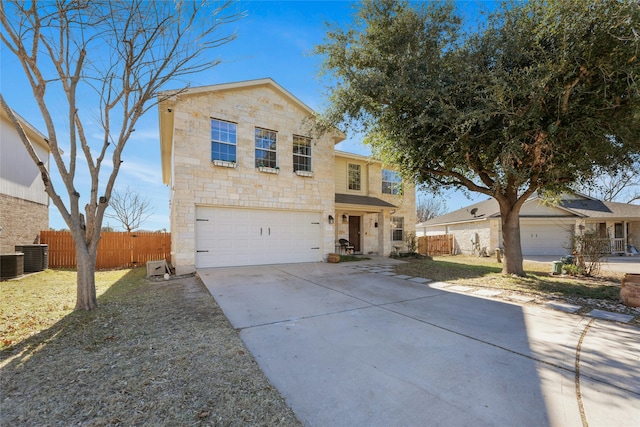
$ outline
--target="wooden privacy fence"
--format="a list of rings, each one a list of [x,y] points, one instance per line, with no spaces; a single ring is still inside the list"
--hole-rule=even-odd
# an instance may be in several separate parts
[[[422,236],[418,238],[418,253],[426,255],[449,255],[453,254],[454,242],[454,238],[453,234],[445,234],[447,235]]]
[[[145,265],[147,261],[164,260],[170,261],[170,250],[171,244],[170,233],[158,232],[103,232],[99,243],[96,264],[96,269],[103,269],[129,267],[140,265]],[[76,268],[75,246],[70,231],[40,231],[40,244],[48,244],[48,267],[53,268]]]

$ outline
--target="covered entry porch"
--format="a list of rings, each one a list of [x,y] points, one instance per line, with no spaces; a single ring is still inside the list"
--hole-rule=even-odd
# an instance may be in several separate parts
[[[602,246],[607,253],[614,255],[638,255],[640,248],[640,221],[630,221],[621,219],[616,221],[588,221],[578,222],[577,228],[579,231],[594,233],[603,240]]]
[[[391,219],[397,208],[395,205],[374,197],[339,194],[335,195],[335,236],[336,252],[340,253],[369,254],[388,256],[393,250]],[[348,247],[340,243],[341,239],[349,242]]]

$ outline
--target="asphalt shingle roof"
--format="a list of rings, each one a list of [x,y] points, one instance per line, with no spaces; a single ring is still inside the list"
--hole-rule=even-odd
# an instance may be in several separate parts
[[[563,200],[559,205],[571,211],[590,218],[635,218],[640,220],[640,205],[585,199],[583,200]]]
[[[368,196],[364,196],[344,194],[335,194],[335,203],[346,204],[359,205],[372,206],[383,207],[396,208],[397,206],[377,198]]]
[[[640,220],[640,205],[601,201],[592,199],[585,198],[574,200],[562,200],[558,206],[569,212],[581,217],[596,219],[631,218]],[[481,202],[470,205],[466,207],[435,218],[420,224],[423,226],[434,226],[448,224],[476,221],[486,218],[496,217],[500,216],[499,206],[496,200],[492,198]],[[535,197],[530,200],[537,199]]]

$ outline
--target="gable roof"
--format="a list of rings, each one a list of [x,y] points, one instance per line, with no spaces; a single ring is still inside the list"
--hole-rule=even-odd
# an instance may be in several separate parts
[[[635,218],[640,220],[640,205],[603,201],[592,199],[577,199],[575,200],[562,200],[561,205],[565,208],[580,215],[591,218],[613,219],[614,218]]]
[[[259,79],[234,82],[187,88],[185,89],[161,91],[158,96],[162,99],[178,96],[186,96],[213,92],[232,91],[245,88],[251,88],[259,86],[269,86],[276,90],[306,112],[311,115],[315,114],[314,110],[309,107],[298,98],[285,89],[271,78],[263,78]]]
[[[563,198],[555,207],[564,214],[559,216],[565,217],[570,216],[596,219],[633,218],[640,220],[640,205],[636,205],[602,201],[578,194],[576,198]],[[493,197],[484,201],[470,205],[466,207],[440,216],[417,225],[423,227],[438,226],[485,220],[489,218],[500,218],[500,211],[498,203]],[[535,194],[524,203],[527,204],[543,200]]]
[[[498,203],[495,199],[491,198],[484,201],[476,203],[440,216],[419,224],[421,226],[429,226],[444,225],[485,220],[489,218],[499,217],[499,207]]]
[[[170,181],[171,167],[172,141],[174,122],[174,114],[172,114],[172,109],[179,97],[189,96],[213,92],[231,91],[258,87],[262,86],[269,87],[279,93],[310,116],[315,116],[316,112],[299,99],[270,78],[259,79],[195,87],[183,89],[162,91],[158,95],[159,100],[158,107],[160,135],[161,163],[163,182],[168,185]],[[334,129],[331,133],[335,144],[336,144],[346,139],[346,135],[337,129]]]
[[[45,149],[50,152],[50,148],[46,137],[32,125],[16,112],[15,110],[11,109],[13,113],[22,126],[29,139]],[[0,108],[0,117],[5,121],[11,126],[13,126],[9,117],[7,113],[4,108]]]

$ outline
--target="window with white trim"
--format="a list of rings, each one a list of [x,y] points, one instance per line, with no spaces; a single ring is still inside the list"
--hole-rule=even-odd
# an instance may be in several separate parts
[[[277,168],[277,132],[275,131],[259,128],[255,128],[255,167],[262,167]]]
[[[293,135],[293,171],[303,171],[312,172],[312,166],[311,159],[312,161],[311,150],[311,138],[295,135]]]
[[[357,190],[357,191],[361,190],[361,165],[357,164],[348,164],[348,189],[351,190]]]
[[[236,162],[236,148],[237,132],[236,134],[237,125],[234,123],[215,119],[211,119],[211,161],[219,160],[231,162]]]
[[[402,185],[402,180],[399,173],[395,171],[383,169],[382,172],[382,194],[388,194],[397,195],[401,193]]]
[[[390,217],[391,237],[391,241],[395,242],[398,241],[403,241],[404,227],[404,217]]]

